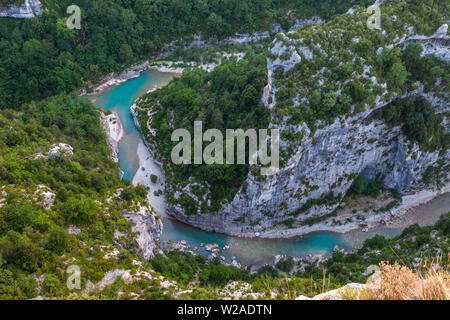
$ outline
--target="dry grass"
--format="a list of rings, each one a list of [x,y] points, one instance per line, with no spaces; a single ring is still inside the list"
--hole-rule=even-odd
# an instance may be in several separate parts
[[[371,300],[450,300],[450,275],[447,268],[440,267],[438,262],[432,263],[426,266],[424,265],[421,266],[423,271],[414,272],[406,266],[401,266],[397,263],[392,265],[382,262],[380,265],[380,273],[379,280],[372,284],[368,285],[367,289],[360,293],[359,298]]]

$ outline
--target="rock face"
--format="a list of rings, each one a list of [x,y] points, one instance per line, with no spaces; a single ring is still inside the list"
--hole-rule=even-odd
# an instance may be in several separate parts
[[[135,240],[138,246],[141,251],[141,254],[144,259],[149,259],[153,257],[156,251],[162,231],[163,227],[162,220],[158,216],[154,214],[147,208],[139,205],[136,210],[127,210],[122,213],[124,217],[134,225],[132,231],[137,233]]]
[[[317,129],[312,137],[309,129],[304,123],[296,127],[296,132],[302,133],[302,139],[286,166],[275,175],[267,177],[264,181],[257,180],[250,174],[241,191],[216,214],[201,214],[186,216],[180,206],[171,208],[168,213],[181,221],[208,231],[214,231],[231,235],[257,237],[276,233],[277,227],[284,221],[291,219],[302,222],[308,219],[321,217],[332,212],[339,204],[340,200],[351,186],[355,178],[361,174],[371,180],[380,174],[384,177],[384,186],[395,190],[403,195],[410,195],[424,188],[422,180],[424,172],[431,166],[438,166],[438,159],[442,168],[450,167],[450,149],[440,155],[438,151],[434,152],[423,152],[417,143],[407,140],[399,127],[389,128],[376,116],[380,109],[388,105],[391,101],[384,101],[378,96],[372,108],[352,116],[336,118],[333,124],[324,126],[318,120]],[[275,104],[275,94],[278,90],[273,79],[276,69],[289,70],[303,59],[312,60],[312,52],[307,46],[303,47],[302,39],[291,39],[282,34],[274,40],[268,60],[269,78],[262,100],[270,110]],[[407,41],[422,43],[425,47],[424,54],[433,54],[445,60],[449,53],[447,28],[444,24],[433,37],[409,37]],[[448,95],[444,93],[442,99],[424,93],[420,85],[417,89],[402,96],[422,95],[435,107],[436,112],[446,114],[449,110]],[[335,199],[327,204],[308,205],[308,201],[322,199],[326,196]],[[399,41],[397,45],[401,48],[408,43]],[[444,115],[444,126],[448,131],[447,121]],[[283,131],[283,125],[272,124]],[[306,233],[300,227],[297,234]],[[370,80],[376,83],[376,78]],[[302,211],[306,204],[307,209]],[[296,211],[301,213],[293,215]]]
[[[346,295],[350,295],[356,297],[367,288],[371,288],[371,285],[365,284],[354,283],[350,283],[345,286],[338,289],[333,290],[317,295],[312,298],[307,297],[302,295],[296,298],[295,300],[346,300]]]
[[[0,8],[0,17],[21,18],[19,19],[32,18],[42,14],[41,4],[39,0],[25,0],[21,6],[16,6],[14,5],[8,8]]]
[[[42,158],[43,159],[47,160],[50,158],[54,158],[69,157],[73,155],[73,149],[70,145],[62,143],[57,143],[59,144],[53,144],[51,149],[45,154],[39,153],[34,157],[34,160]]]
[[[290,218],[289,213],[299,210],[309,199],[315,199],[332,192],[334,197],[345,194],[352,184],[355,176],[362,174],[372,179],[379,173],[385,174],[385,186],[404,194],[412,193],[422,187],[420,180],[427,167],[436,163],[439,158],[438,152],[428,153],[422,152],[415,143],[410,152],[408,141],[399,133],[400,129],[388,130],[383,121],[371,119],[372,112],[368,111],[342,121],[337,120],[331,125],[317,131],[311,139],[307,133],[296,153],[279,173],[263,182],[256,181],[252,176],[248,177],[246,192],[239,192],[233,200],[216,215],[205,215],[185,216],[179,209],[171,212],[179,220],[204,229],[233,235],[252,236],[274,227],[279,223]],[[295,218],[299,221],[323,215],[332,211],[338,204],[329,206],[325,205],[312,206],[308,213]],[[446,160],[450,159],[450,155],[447,151]],[[417,157],[413,158],[414,153]]]

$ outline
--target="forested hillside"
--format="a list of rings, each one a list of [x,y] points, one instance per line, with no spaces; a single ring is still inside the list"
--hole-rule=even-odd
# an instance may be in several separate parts
[[[0,18],[0,106],[14,108],[24,102],[54,95],[61,92],[69,93],[91,81],[98,81],[109,72],[120,70],[133,61],[146,59],[163,50],[164,45],[172,41],[199,34],[209,37],[224,37],[237,32],[247,32],[255,30],[265,30],[271,22],[280,22],[287,28],[293,23],[295,18],[317,16],[328,17],[339,12],[343,12],[354,3],[367,3],[367,0],[338,1],[270,0],[257,1],[245,0],[233,1],[177,0],[162,0],[154,1],[144,0],[128,1],[116,0],[112,1],[100,0],[95,1],[43,0],[43,5],[49,10],[39,17],[25,20]],[[70,4],[79,5],[82,11],[81,30],[69,30],[66,25],[67,15],[66,10]],[[289,8],[295,8],[290,17],[285,15]]]
[[[8,7],[12,5],[21,6],[19,5],[23,4],[24,0],[0,0],[0,7]]]

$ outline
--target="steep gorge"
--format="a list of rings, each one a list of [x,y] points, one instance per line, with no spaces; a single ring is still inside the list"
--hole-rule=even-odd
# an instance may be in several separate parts
[[[443,172],[443,183],[448,180],[450,152],[447,147],[441,150],[425,150],[415,141],[410,141],[403,133],[401,127],[389,127],[384,120],[375,116],[377,110],[385,107],[403,97],[424,96],[434,108],[434,113],[443,115],[443,125],[448,133],[448,95],[445,91],[445,81],[438,79],[432,86],[432,90],[424,88],[425,83],[418,81],[402,92],[373,69],[377,68],[372,59],[368,59],[355,50],[367,31],[365,24],[367,17],[365,9],[359,8],[324,24],[311,24],[296,31],[278,34],[273,42],[267,61],[269,81],[262,100],[272,112],[272,127],[299,135],[301,139],[293,142],[284,138],[280,147],[293,150],[288,156],[284,167],[275,175],[262,179],[250,173],[242,188],[231,201],[223,206],[217,213],[186,215],[182,207],[173,205],[168,212],[179,220],[205,230],[240,236],[261,237],[275,237],[292,236],[320,230],[347,231],[354,228],[372,226],[384,222],[391,215],[391,209],[381,213],[377,210],[369,210],[363,219],[352,217],[357,220],[347,224],[343,221],[337,225],[331,221],[336,209],[343,203],[343,198],[352,185],[356,177],[362,175],[370,180],[381,174],[385,189],[393,189],[401,195],[411,195],[427,188],[435,188],[423,182],[430,171],[435,170]],[[339,97],[344,92],[346,83],[359,81],[377,95],[362,104],[353,102],[349,113],[336,116],[334,120],[318,119],[312,124],[306,120],[296,124],[289,122],[290,114],[278,117],[276,109],[281,105],[277,98],[279,91],[286,85],[291,89],[289,98],[281,103],[292,104],[294,108],[308,103],[314,89],[326,89],[327,83],[332,82],[331,86]],[[413,30],[420,22],[420,17],[412,25],[406,18],[402,19],[397,0],[384,3],[382,9],[396,24],[387,31],[369,31],[375,37],[383,36],[379,47],[373,49],[378,57],[386,50],[397,48],[404,50],[407,44],[420,42],[423,47],[422,57],[432,55],[448,63],[448,46],[447,25],[443,25],[431,36],[418,36]],[[345,79],[335,81],[332,76],[335,70],[323,67],[307,79],[302,79],[298,66],[305,62],[309,68],[318,61],[327,61],[329,66],[338,63],[340,67],[345,61],[335,59],[347,55],[351,63],[360,66]],[[349,54],[338,52],[330,43],[337,38],[336,29],[341,31],[339,38],[348,48]],[[294,222],[294,227],[284,228],[285,221]],[[437,193],[449,191],[448,183]],[[292,81],[298,81],[297,89],[292,89]]]

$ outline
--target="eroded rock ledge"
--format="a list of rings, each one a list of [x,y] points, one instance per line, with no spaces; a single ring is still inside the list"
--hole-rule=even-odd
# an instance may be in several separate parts
[[[0,17],[6,17],[23,19],[32,18],[41,15],[43,11],[41,7],[42,6],[39,0],[25,0],[23,4],[20,6],[13,5],[8,8],[0,8]]]
[[[300,222],[321,217],[330,213],[338,207],[343,197],[351,186],[355,177],[362,175],[372,180],[380,173],[384,178],[384,187],[395,190],[403,196],[414,196],[426,188],[423,179],[426,168],[440,166],[445,170],[450,164],[450,149],[441,154],[437,151],[427,152],[420,149],[418,143],[410,141],[402,134],[400,127],[390,128],[382,120],[375,116],[376,111],[388,105],[396,98],[402,98],[418,95],[425,97],[432,105],[437,113],[446,114],[449,110],[448,95],[439,93],[425,93],[419,82],[415,89],[401,96],[387,99],[384,95],[378,96],[373,107],[353,116],[336,118],[333,124],[324,126],[318,123],[319,129],[311,136],[309,127],[304,123],[294,129],[304,136],[286,166],[275,175],[261,181],[250,174],[241,191],[216,214],[207,214],[185,215],[182,208],[178,206],[171,207],[169,211],[170,215],[183,222],[204,230],[245,237],[267,237],[271,238],[290,237],[316,231],[331,230],[343,233],[358,227],[358,223],[334,227],[327,220],[312,227],[305,225],[294,230],[287,230],[279,227],[283,222],[290,219]],[[300,48],[305,59],[313,59],[311,50],[299,46],[300,40],[290,39],[281,33],[274,41],[268,61],[268,82],[262,100],[270,110],[275,104],[275,94],[277,90],[273,80],[276,68],[290,69],[302,59],[297,52]],[[394,44],[403,49],[405,44],[415,42],[421,43],[424,47],[423,55],[433,55],[447,61],[449,49],[448,44],[447,25],[443,25],[433,36],[429,37],[412,35],[408,38],[396,40]],[[309,200],[319,199],[329,194],[337,200],[330,204],[318,204],[307,207],[306,213],[293,217],[292,213],[302,209]],[[449,191],[447,186],[440,190],[428,190],[436,195]],[[282,130],[287,127],[282,124],[272,124]],[[387,215],[395,215],[395,212],[387,211]],[[374,220],[385,221],[384,217]],[[291,58],[279,59],[287,55]]]

